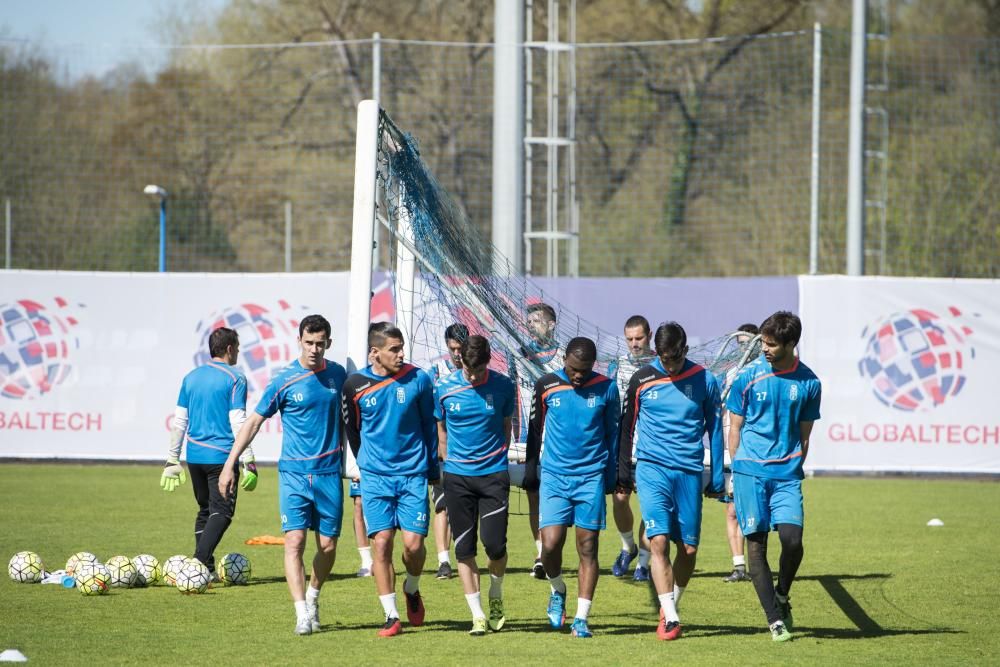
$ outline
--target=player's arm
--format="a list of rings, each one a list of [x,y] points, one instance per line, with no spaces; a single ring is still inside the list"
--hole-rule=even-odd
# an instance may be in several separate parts
[[[427,461],[428,481],[433,483],[439,481],[440,477],[439,438],[434,405],[434,388],[429,376],[424,371],[418,371],[418,376],[423,385],[417,397],[423,437],[427,454]]]
[[[242,427],[219,476],[218,486],[221,494],[225,497],[229,496],[236,483],[235,475],[233,471],[240,456],[252,441],[259,431],[266,418],[262,415],[255,412],[247,418]]]
[[[234,443],[247,419],[246,406],[247,387],[245,378],[240,376],[237,380],[232,391],[229,415],[230,427],[234,437]],[[242,478],[240,485],[246,491],[251,492],[256,488],[258,477],[258,472],[255,461],[255,456],[252,448],[248,443],[240,458]]]
[[[348,443],[352,453],[356,459],[359,453],[361,444],[361,433],[360,412],[357,406],[356,392],[350,378],[349,377],[343,388],[342,407],[342,420]]]
[[[721,406],[729,412],[729,428],[727,445],[731,460],[735,461],[741,438],[741,431],[745,420],[746,408],[744,404],[744,387],[746,383],[747,373],[743,370],[732,381],[725,405]]]
[[[814,425],[814,421],[799,422],[802,456],[802,463],[804,464],[808,454],[810,436]]]
[[[180,463],[180,456],[189,421],[188,414],[188,405],[187,382],[185,378],[179,393],[171,429],[167,458],[161,473],[160,486],[164,491],[171,492],[186,481],[186,473]]]
[[[543,376],[535,385],[532,399],[526,448],[525,472],[523,486],[525,490],[532,491],[537,490],[539,485],[538,469],[544,426],[544,403]]]
[[[629,493],[633,490],[634,482],[632,474],[631,461],[633,454],[634,432],[638,408],[639,374],[635,373],[630,380],[627,388],[623,414],[620,422],[617,468],[617,492],[622,493]]]
[[[730,418],[728,444],[728,448],[731,460],[735,461],[737,451],[739,447],[742,427],[744,423],[744,419],[743,415],[730,412]]]
[[[610,493],[616,490],[617,476],[619,464],[619,432],[621,413],[621,402],[617,384],[612,378],[607,393],[604,414],[604,440],[608,453],[604,477],[605,481],[605,492]]]
[[[703,406],[703,412],[705,424],[705,432],[709,439],[710,451],[710,482],[705,491],[705,495],[711,497],[721,497],[725,491],[725,485],[723,472],[724,462],[724,441],[722,428],[720,388],[717,381],[706,372],[708,383],[708,389]]]
[[[808,454],[810,436],[813,428],[814,422],[820,418],[821,386],[818,381],[813,384],[810,392],[809,399],[803,407],[799,424],[803,466]]]

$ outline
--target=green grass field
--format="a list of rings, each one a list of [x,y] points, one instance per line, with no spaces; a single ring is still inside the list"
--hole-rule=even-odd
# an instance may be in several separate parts
[[[0,649],[18,648],[35,664],[198,664],[243,662],[251,664],[534,664],[655,664],[666,659],[698,664],[829,663],[996,663],[1000,645],[1000,620],[992,614],[1000,596],[1000,483],[978,481],[819,478],[806,481],[806,555],[794,590],[795,642],[772,644],[751,584],[724,584],[720,578],[730,571],[722,505],[707,500],[698,569],[680,607],[686,635],[678,642],[657,642],[654,633],[656,619],[646,587],[601,574],[591,616],[595,639],[585,642],[548,628],[544,613],[549,587],[526,574],[533,555],[525,515],[511,516],[509,548],[511,566],[505,584],[508,625],[502,632],[477,638],[467,636],[470,619],[458,579],[437,582],[432,575],[433,554],[421,586],[427,609],[426,625],[389,640],[374,636],[382,619],[372,580],[355,578],[359,560],[347,512],[337,563],[320,602],[324,632],[306,637],[293,636],[294,614],[283,578],[281,546],[244,546],[247,536],[278,533],[275,468],[265,468],[257,492],[241,495],[237,516],[217,554],[240,550],[253,560],[252,586],[213,589],[203,596],[184,596],[163,585],[88,598],[57,586],[16,584],[4,576],[0,589]],[[150,552],[160,558],[193,551],[192,525],[195,507],[189,484],[170,495],[159,491],[159,467],[122,465],[0,464],[0,554],[5,560],[23,548],[39,552],[49,569],[61,568],[70,554],[87,549],[102,558]],[[608,572],[620,544],[613,526],[601,543],[602,572]],[[575,577],[569,577],[569,613],[575,609]],[[567,575],[576,565],[575,553],[567,551]],[[925,526],[934,516],[944,521],[944,527]],[[777,541],[773,535],[771,563],[776,567]]]

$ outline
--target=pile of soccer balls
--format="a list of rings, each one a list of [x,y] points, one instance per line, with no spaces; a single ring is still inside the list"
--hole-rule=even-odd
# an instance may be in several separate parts
[[[72,577],[69,586],[75,586],[83,595],[103,595],[111,588],[134,588],[150,586],[160,581],[186,594],[204,593],[212,582],[212,577],[207,567],[197,560],[183,555],[171,556],[162,566],[155,556],[143,554],[131,559],[126,556],[115,556],[102,564],[95,554],[80,551],[69,558],[64,569],[65,577]],[[20,551],[11,558],[8,565],[8,574],[13,581],[20,583],[39,583],[47,576],[42,560],[36,552]],[[251,564],[247,557],[238,553],[228,553],[220,560],[219,579],[224,585],[246,585],[251,577]]]

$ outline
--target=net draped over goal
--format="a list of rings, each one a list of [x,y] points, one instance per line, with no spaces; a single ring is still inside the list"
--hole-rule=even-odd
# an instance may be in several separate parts
[[[512,362],[520,384],[529,387],[550,368],[535,363],[522,363],[530,350],[537,349],[537,343],[526,325],[526,310],[532,303],[546,303],[554,309],[558,318],[552,342],[563,349],[572,337],[583,336],[595,341],[598,351],[597,371],[606,372],[610,364],[628,352],[620,334],[607,332],[565,308],[525,276],[517,275],[508,259],[502,256],[470,221],[465,212],[447,193],[421,158],[416,138],[400,130],[385,112],[380,110],[377,146],[376,218],[388,232],[389,266],[396,269],[387,275],[396,305],[397,320],[407,337],[408,357],[418,365],[426,367],[446,358],[444,331],[451,323],[462,323],[474,334],[486,336],[493,350],[492,368],[510,374]],[[688,358],[710,369],[722,383],[728,373],[756,354],[756,341],[744,341],[745,335],[727,334],[712,339],[690,350]],[[412,261],[413,279],[408,279],[407,263]]]

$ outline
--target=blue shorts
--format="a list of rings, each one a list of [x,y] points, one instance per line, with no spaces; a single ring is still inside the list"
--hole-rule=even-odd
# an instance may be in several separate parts
[[[558,526],[575,526],[589,530],[597,531],[605,529],[606,511],[604,488],[604,472],[598,472],[582,475],[562,475],[548,472],[543,468],[541,472],[539,495],[539,527]]]
[[[362,505],[368,537],[372,536],[380,531],[397,528],[424,536],[428,535],[428,520],[429,510],[427,490],[428,482],[424,475],[381,475],[362,472],[361,489]]]
[[[670,540],[692,546],[699,545],[702,516],[702,473],[678,470],[646,461],[638,461],[635,478],[646,535],[651,538],[660,535],[668,535]]]
[[[779,524],[789,524],[803,526],[803,500],[801,488],[801,480],[779,480],[734,473],[734,498],[736,515],[742,534],[746,535],[773,530]]]
[[[361,497],[360,481],[350,480],[349,485],[349,496],[352,498]]]
[[[339,473],[315,474],[279,471],[279,506],[283,531],[300,530],[312,530],[327,537],[339,537],[343,511],[343,486]]]

